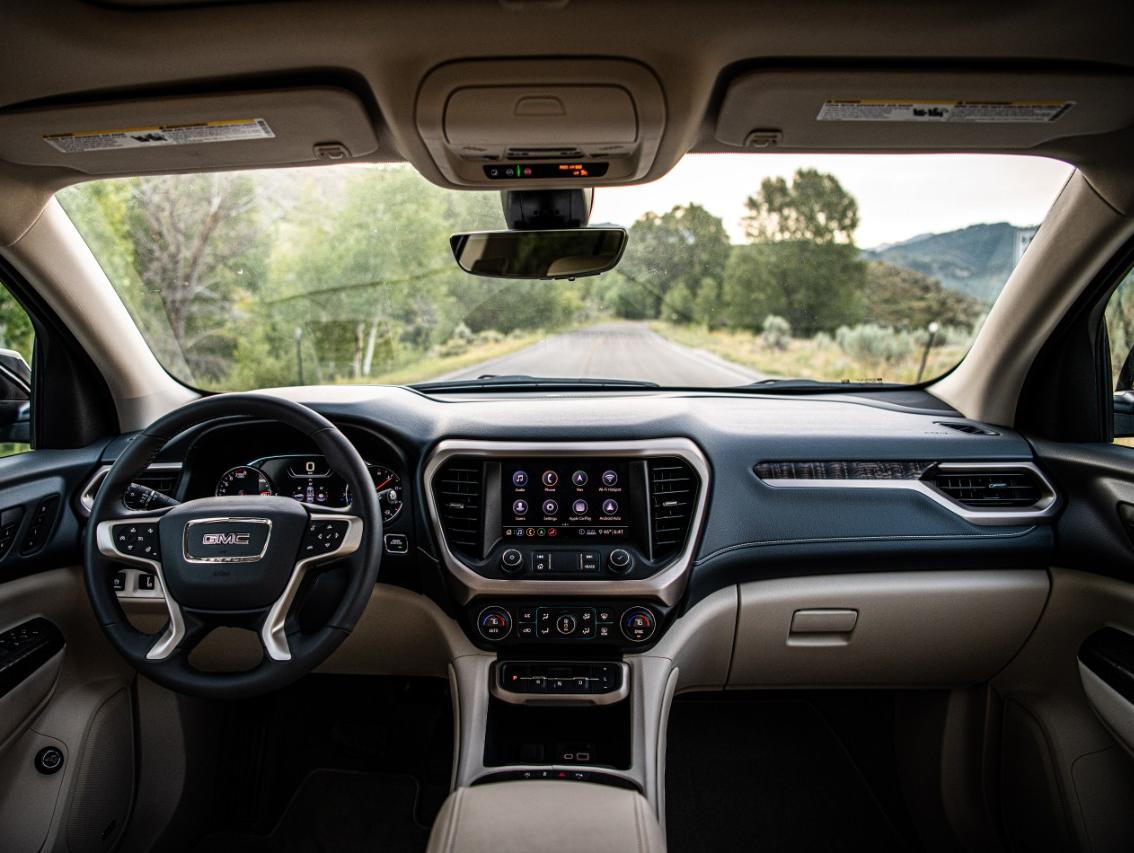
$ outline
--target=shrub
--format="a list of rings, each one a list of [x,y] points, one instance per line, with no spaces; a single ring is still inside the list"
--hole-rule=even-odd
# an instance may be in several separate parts
[[[891,328],[869,323],[849,327],[843,326],[836,331],[836,341],[847,354],[858,361],[871,364],[879,364],[885,362],[898,362],[910,355],[914,348],[913,336],[906,332],[897,332]]]
[[[762,333],[761,338],[764,345],[771,349],[786,350],[791,339],[791,324],[782,317],[772,314],[765,316],[762,326]]]

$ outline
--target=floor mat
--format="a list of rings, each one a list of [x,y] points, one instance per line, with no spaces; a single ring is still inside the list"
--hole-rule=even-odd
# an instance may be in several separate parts
[[[202,853],[226,853],[240,851],[283,853],[313,853],[325,851],[344,853],[420,853],[426,846],[429,830],[413,820],[419,789],[417,781],[408,775],[327,770],[317,770],[309,775],[297,791],[274,830],[267,837],[241,833],[215,833],[202,839],[196,849]]]
[[[670,853],[739,850],[780,851],[892,851],[909,849],[838,737],[811,703],[800,701],[727,701],[676,701],[671,712],[668,740],[666,783],[666,817]]]

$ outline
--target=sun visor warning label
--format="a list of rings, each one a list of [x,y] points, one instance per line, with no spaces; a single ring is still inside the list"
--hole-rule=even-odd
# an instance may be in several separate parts
[[[216,143],[245,140],[274,138],[275,134],[263,118],[237,119],[173,125],[159,125],[122,129],[43,135],[43,140],[61,153],[83,153],[92,151]]]
[[[825,101],[816,118],[821,121],[976,123],[1002,123],[1017,124],[1048,123],[1054,121],[1074,106],[1075,101],[1038,101],[896,100],[874,99],[839,99]]]

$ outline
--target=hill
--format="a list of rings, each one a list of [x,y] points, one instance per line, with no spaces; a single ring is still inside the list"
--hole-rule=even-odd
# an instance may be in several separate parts
[[[864,258],[911,269],[937,280],[947,289],[957,291],[982,301],[992,301],[999,292],[1018,259],[1017,246],[1020,241],[1025,246],[1035,228],[1019,228],[1006,222],[974,225],[951,232],[920,235],[905,241],[863,251]]]

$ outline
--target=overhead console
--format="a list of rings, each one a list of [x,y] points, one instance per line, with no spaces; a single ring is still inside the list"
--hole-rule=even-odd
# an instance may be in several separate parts
[[[501,189],[509,184],[531,188],[614,185],[644,178],[654,162],[665,125],[665,103],[658,80],[646,67],[630,61],[563,58],[552,60],[470,61],[441,65],[426,77],[419,92],[416,111],[417,129],[438,170],[455,185]]]
[[[684,591],[709,487],[709,467],[699,448],[686,438],[621,442],[556,443],[443,441],[431,456],[425,472],[427,501],[444,564],[467,614],[471,637],[481,643],[513,645],[588,642],[636,646],[656,640],[669,612]]]

